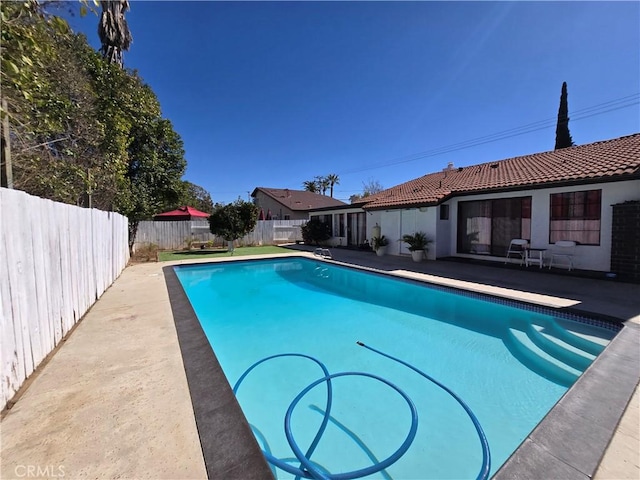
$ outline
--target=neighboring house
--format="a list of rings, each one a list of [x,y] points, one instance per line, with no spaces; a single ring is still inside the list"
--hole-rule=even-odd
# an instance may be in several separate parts
[[[260,210],[261,208],[266,218],[270,215],[271,219],[286,220],[305,220],[309,218],[309,211],[318,208],[327,208],[340,207],[347,204],[331,197],[307,191],[258,187],[250,194],[254,198],[254,202]]]
[[[428,255],[430,259],[452,256],[503,261],[510,240],[516,238],[528,239],[532,247],[547,249],[547,256],[557,240],[575,240],[578,244],[575,251],[575,268],[599,271],[617,271],[611,266],[632,262],[638,268],[640,205],[640,133],[621,138],[455,169],[452,164],[441,172],[432,173],[386,190],[367,198],[361,208],[349,213],[365,212],[367,237],[371,238],[373,226],[380,225],[382,234],[391,240],[387,252],[395,255],[408,253],[406,245],[398,241],[404,234],[425,231],[433,240]],[[332,223],[345,212],[341,209],[311,212],[328,220],[327,215],[333,215]],[[613,228],[614,222],[627,227]]]

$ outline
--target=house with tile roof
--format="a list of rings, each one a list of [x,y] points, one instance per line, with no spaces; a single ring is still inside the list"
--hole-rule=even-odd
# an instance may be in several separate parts
[[[309,210],[320,208],[326,208],[341,207],[347,204],[341,201],[328,196],[306,191],[260,187],[256,187],[251,194],[257,207],[263,210],[265,216],[269,216],[275,220],[292,220],[309,219]]]
[[[405,234],[424,230],[433,241],[427,257],[432,259],[452,256],[504,261],[510,240],[518,238],[527,239],[531,247],[543,249],[543,255],[549,255],[559,239],[576,241],[575,268],[607,272],[614,271],[612,264],[623,258],[638,263],[640,233],[637,229],[640,208],[617,208],[621,205],[640,205],[640,133],[615,139],[458,168],[450,165],[442,171],[428,174],[368,197],[361,207],[345,214],[344,207],[336,210],[316,210],[311,213],[329,221],[329,217],[345,215],[346,224],[359,213],[365,214],[367,237],[371,238],[376,225],[389,240],[388,253],[398,255],[408,253],[407,246],[398,240]],[[627,226],[623,238],[613,222],[621,222]],[[616,209],[625,211],[622,220],[616,217]],[[618,253],[616,245],[621,245],[622,251]]]

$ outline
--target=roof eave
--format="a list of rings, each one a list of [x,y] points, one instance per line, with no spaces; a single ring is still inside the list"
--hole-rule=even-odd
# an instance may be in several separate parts
[[[468,190],[453,191],[446,195],[444,195],[436,201],[427,201],[403,202],[399,204],[363,206],[363,210],[370,211],[409,208],[418,208],[423,207],[436,206],[445,202],[452,198],[459,197],[496,193],[529,190],[535,190],[558,187],[582,185],[590,185],[617,182],[640,179],[640,170],[630,174],[622,174],[592,178],[569,179],[558,181],[514,185],[510,186],[485,188]]]

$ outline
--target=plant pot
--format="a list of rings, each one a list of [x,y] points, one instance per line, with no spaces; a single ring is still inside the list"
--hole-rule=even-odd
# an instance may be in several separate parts
[[[384,256],[386,253],[386,246],[382,246],[384,247],[379,247],[376,251],[376,255],[379,256]]]
[[[421,262],[424,257],[425,253],[424,250],[415,250],[411,252],[411,255],[414,262]]]

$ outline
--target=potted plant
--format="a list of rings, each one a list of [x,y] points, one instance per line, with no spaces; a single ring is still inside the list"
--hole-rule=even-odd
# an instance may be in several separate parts
[[[388,244],[387,238],[383,235],[379,236],[374,236],[372,239],[372,247],[378,256],[383,256],[386,252],[386,247]]]
[[[426,233],[420,231],[413,234],[414,235],[407,234],[403,235],[401,240],[408,245],[408,250],[411,252],[413,261],[420,262],[425,256],[426,252],[428,252],[428,245],[433,241],[427,237]]]

